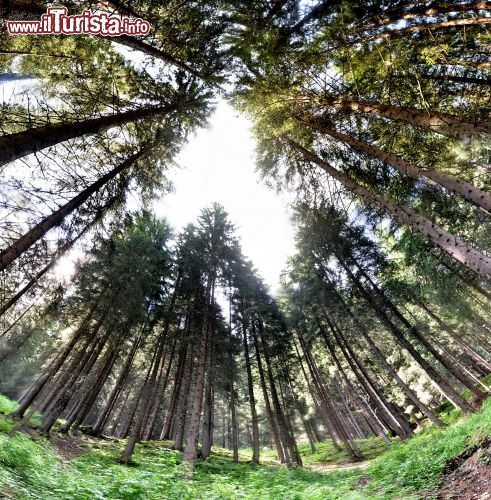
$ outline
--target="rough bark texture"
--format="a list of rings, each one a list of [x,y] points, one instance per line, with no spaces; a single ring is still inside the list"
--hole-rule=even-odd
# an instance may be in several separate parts
[[[359,196],[368,203],[383,209],[401,223],[406,224],[419,232],[454,258],[477,273],[491,276],[491,258],[480,251],[468,245],[462,240],[419,214],[408,205],[400,205],[387,197],[375,194],[359,184],[344,173],[336,169],[294,141],[287,138],[287,143],[294,149],[302,153],[305,158],[321,167],[327,173],[351,191]]]
[[[244,352],[244,356],[246,368],[248,384],[248,388],[249,402],[251,414],[252,438],[252,452],[251,464],[259,464],[259,432],[258,421],[254,391],[254,383],[252,374],[247,335],[247,330],[244,322],[243,321],[242,330],[242,336]]]
[[[449,137],[459,139],[466,139],[470,136],[477,134],[491,134],[491,122],[484,122],[477,120],[468,121],[458,116],[431,110],[425,110],[413,108],[407,108],[374,102],[364,102],[328,96],[323,96],[315,99],[319,105],[324,105],[331,106],[336,109],[340,109],[369,114],[375,116],[403,122]]]
[[[129,168],[143,155],[143,150],[132,155],[112,170],[93,183],[59,209],[47,217],[13,243],[0,254],[0,271],[6,268],[12,262],[21,255],[46,234],[51,229],[59,224],[70,214],[79,207],[100,189],[119,174]]]
[[[457,194],[479,207],[480,207],[491,214],[491,194],[484,191],[456,177],[440,171],[421,168],[407,161],[400,157],[382,150],[372,145],[355,139],[347,135],[327,127],[320,123],[319,118],[312,116],[308,118],[299,120],[303,123],[316,130],[329,135],[342,142],[351,146],[355,149],[376,158],[385,163],[395,168],[402,173],[414,179],[426,178],[440,185],[449,191]]]
[[[174,110],[175,106],[169,105],[165,106],[155,106],[122,112],[107,116],[79,121],[52,124],[34,128],[21,132],[0,136],[0,166],[51,146],[74,138],[89,134],[96,134],[121,125],[140,119],[165,114]]]

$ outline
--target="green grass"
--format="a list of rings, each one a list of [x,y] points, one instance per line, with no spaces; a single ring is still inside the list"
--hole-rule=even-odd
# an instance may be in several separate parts
[[[445,429],[428,428],[406,442],[395,442],[388,446],[378,438],[357,441],[366,458],[378,456],[367,469],[324,471],[317,469],[325,464],[347,463],[346,454],[338,452],[328,443],[318,443],[316,454],[312,454],[307,443],[299,446],[305,465],[318,468],[289,468],[271,464],[252,466],[246,462],[251,458],[246,449],[240,451],[240,464],[232,464],[230,450],[215,448],[211,458],[198,464],[192,481],[182,480],[185,472],[180,453],[169,449],[169,442],[159,441],[137,445],[133,466],[124,466],[116,463],[125,441],[103,440],[84,437],[80,456],[70,459],[61,457],[55,450],[53,440],[0,430],[0,498],[85,500],[94,499],[261,499],[284,499],[289,500],[318,499],[377,500],[401,497],[420,498],[431,493],[437,485],[446,461],[491,434],[491,398],[480,413],[461,420]],[[15,409],[6,398],[0,398],[0,409]],[[273,459],[273,453],[263,453],[266,462]],[[8,417],[2,416],[4,422],[9,422]]]
[[[336,450],[331,442],[315,443],[316,452],[312,453],[309,443],[302,443],[298,446],[304,465],[318,464],[335,465],[344,465],[352,461],[342,445],[340,450]],[[364,457],[364,460],[372,460],[388,450],[389,445],[384,442],[381,437],[366,439],[356,439],[354,440]]]
[[[412,492],[424,489],[430,490],[437,486],[446,461],[455,456],[465,449],[480,442],[487,436],[491,436],[491,397],[484,402],[481,412],[466,418],[462,419],[445,429],[431,427],[407,442],[398,442],[393,444],[390,450],[377,460],[366,472],[370,480],[370,489],[388,494],[404,491]]]

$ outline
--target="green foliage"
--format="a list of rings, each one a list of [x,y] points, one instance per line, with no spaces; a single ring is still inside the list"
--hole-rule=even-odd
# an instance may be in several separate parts
[[[39,493],[43,491],[47,494],[57,483],[60,470],[59,458],[52,450],[48,442],[44,440],[33,440],[24,434],[17,433],[11,437],[0,433],[0,497],[4,498],[10,492],[15,492],[15,498],[40,498]]]
[[[2,395],[0,395],[0,414],[8,414],[13,412],[17,407],[17,403]]]
[[[34,439],[20,433],[10,436],[0,432],[0,496],[9,498],[98,499],[222,499],[259,499],[282,498],[291,500],[316,499],[387,499],[403,495],[419,498],[428,493],[437,485],[446,461],[491,435],[491,399],[487,399],[480,413],[462,420],[446,429],[429,428],[408,441],[392,443],[390,450],[379,438],[360,440],[356,443],[367,458],[384,453],[367,469],[334,470],[325,469],[317,462],[342,459],[329,443],[318,443],[318,453],[312,455],[306,444],[300,444],[300,451],[308,468],[288,468],[276,465],[252,466],[246,463],[233,464],[228,450],[217,448],[208,460],[199,462],[191,480],[183,480],[185,470],[181,462],[181,453],[167,448],[170,442],[160,441],[142,443],[136,449],[132,466],[124,466],[116,463],[125,441],[83,438],[79,456],[69,460],[54,452],[50,442],[44,439]],[[489,451],[478,452],[478,458],[486,464],[489,460]],[[15,406],[6,398],[1,398],[2,407]],[[249,457],[241,449],[240,459],[246,461]]]
[[[394,444],[389,452],[383,455],[367,472],[370,478],[370,489],[381,489],[389,493],[393,493],[408,490],[415,490],[428,489],[436,486],[443,470],[446,461],[460,453],[463,449],[478,443],[487,436],[491,435],[491,398],[483,403],[483,410],[479,413],[460,421],[447,429],[435,428],[430,428],[411,440]]]
[[[304,465],[319,464],[326,464],[335,465],[351,463],[351,459],[344,447],[340,450],[335,449],[331,442],[315,443],[316,452],[312,454],[309,443],[302,443],[298,446]],[[376,458],[389,449],[389,445],[384,442],[379,436],[374,438],[362,439],[354,440],[363,455],[365,460],[370,460]]]

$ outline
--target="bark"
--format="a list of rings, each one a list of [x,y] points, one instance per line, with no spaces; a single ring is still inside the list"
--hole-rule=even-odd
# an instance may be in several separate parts
[[[308,390],[313,399],[316,410],[323,424],[327,429],[334,448],[339,451],[342,449],[338,441],[335,431],[329,418],[322,404],[320,392],[315,379],[311,382],[303,363],[303,359],[306,359],[306,353],[307,347],[299,334],[299,340],[304,356],[302,357],[294,338],[293,341],[298,361],[300,365],[303,376],[307,384]],[[313,379],[313,375],[310,364],[307,361],[307,365]]]
[[[286,466],[296,465],[301,466],[300,457],[296,455],[296,450],[288,431],[288,426],[285,418],[283,409],[281,406],[272,369],[272,364],[269,352],[269,349],[265,339],[262,336],[264,329],[261,321],[259,321],[258,326],[260,335],[258,338],[263,353],[266,366],[266,371],[268,378],[274,410],[277,421],[279,433],[282,444]]]
[[[151,397],[163,360],[168,334],[180,283],[180,274],[178,274],[174,287],[173,293],[164,315],[164,327],[158,338],[157,345],[151,360],[149,371],[145,379],[138,413],[126,446],[119,460],[120,463],[126,464],[130,462],[136,443],[141,440],[142,435],[151,405]],[[155,319],[149,328],[150,331],[155,327]],[[143,325],[144,330],[146,325]]]
[[[93,304],[88,313],[72,336],[70,341],[56,358],[51,362],[44,375],[40,377],[38,381],[32,385],[28,391],[22,398],[17,409],[12,415],[15,418],[23,418],[26,411],[41,393],[48,383],[52,381],[68,358],[72,353],[75,347],[79,342],[87,333],[87,329],[93,317],[100,305],[100,301],[106,289],[104,288]],[[105,318],[106,312],[101,315]]]
[[[488,373],[491,372],[491,363],[481,355],[463,339],[445,322],[425,304],[418,300],[417,305],[431,318],[438,324],[461,349],[464,352],[479,365],[481,365]]]
[[[149,385],[149,381],[152,375],[155,358],[155,354],[148,370],[136,405],[134,411],[132,418],[128,427],[128,439],[125,447],[120,457],[118,462],[122,464],[129,464],[131,460],[136,444],[139,442],[144,419],[148,403],[150,386]]]
[[[178,402],[184,371],[186,367],[186,358],[188,350],[188,346],[187,335],[182,342],[180,349],[176,370],[174,377],[173,386],[162,429],[160,435],[160,439],[169,439],[172,423]],[[186,319],[185,331],[188,332],[188,326],[189,320]]]
[[[323,310],[323,316],[335,338],[337,343],[344,355],[346,360],[357,377],[360,383],[370,397],[375,406],[379,408],[391,428],[403,439],[407,438],[412,434],[412,430],[407,421],[400,415],[394,411],[392,406],[383,393],[379,386],[372,379],[354,351],[346,340],[341,330],[329,315]],[[330,343],[327,335],[323,335],[326,345]]]
[[[404,315],[399,309],[385,294],[358,263],[356,263],[357,267],[375,292],[382,299],[382,303],[390,310],[415,339],[417,339],[434,358],[456,379],[465,387],[479,397],[483,396],[481,392],[475,388],[474,384],[460,368],[447,359],[445,355],[441,355],[420,331],[420,330],[410,323]]]
[[[103,427],[102,432],[105,432],[109,435],[114,436],[118,436],[118,430],[122,425],[123,416],[128,413],[128,401],[133,389],[131,383],[127,383],[128,387],[124,387],[117,398],[113,407],[118,409],[117,413],[111,413],[108,419]]]
[[[272,409],[267,387],[259,346],[256,330],[254,322],[252,322],[251,327],[255,350],[261,387],[265,404],[266,412],[268,419],[275,446],[280,463],[285,463],[285,458],[277,426]]]
[[[363,432],[351,408],[349,399],[348,394],[343,392],[341,385],[336,376],[334,376],[332,382],[341,401],[342,401],[342,405],[345,409],[349,420],[351,423],[351,427],[347,426],[352,430],[351,437],[354,438],[361,438],[365,437]]]
[[[351,43],[364,43],[382,38],[387,38],[395,35],[399,35],[407,33],[412,33],[422,31],[428,29],[436,29],[460,26],[470,26],[479,24],[483,25],[491,23],[491,18],[487,17],[472,17],[467,18],[461,18],[448,20],[444,20],[431,23],[423,23],[396,29],[387,29],[380,33],[370,36],[357,38],[351,41]]]
[[[436,425],[440,427],[444,427],[443,423],[431,409],[420,400],[417,396],[399,376],[397,372],[390,363],[388,363],[384,355],[372,339],[363,325],[342,298],[337,291],[333,290],[333,293],[338,301],[342,306],[344,311],[354,322],[362,336],[366,341],[370,350],[381,367],[385,369],[396,382],[406,396],[411,402],[413,404]]]
[[[238,454],[238,427],[236,411],[235,392],[234,382],[235,372],[235,361],[232,354],[232,363],[233,371],[231,379],[230,399],[231,424],[233,459],[233,463],[238,463],[239,459]]]
[[[59,209],[47,217],[19,238],[0,254],[0,271],[4,269],[44,236],[49,230],[58,225],[69,215],[78,208],[95,193],[119,174],[130,168],[144,153],[144,151],[140,151],[132,155],[112,170],[93,183]]]
[[[204,78],[202,74],[194,69],[184,62],[177,59],[169,53],[161,49],[149,44],[144,41],[139,39],[134,36],[126,35],[121,35],[117,36],[104,36],[102,37],[112,41],[161,60],[174,66],[198,78]]]
[[[187,411],[190,401],[191,385],[195,355],[195,351],[197,350],[197,346],[190,347],[182,383],[182,393],[180,393],[175,412],[173,431],[173,438],[174,440],[173,449],[181,451],[183,450],[185,428]]]
[[[419,77],[421,78],[447,82],[452,82],[461,84],[466,85],[472,85],[491,86],[491,79],[469,76],[464,76],[448,74],[419,73]]]
[[[374,102],[365,102],[354,100],[344,99],[326,95],[320,97],[314,98],[317,104],[330,106],[336,109],[364,113],[379,117],[407,123],[451,138],[462,139],[466,140],[470,136],[477,134],[491,134],[491,122],[476,120],[468,120],[458,116],[432,110],[426,110],[402,107]]]
[[[282,9],[288,2],[288,0],[276,0],[268,11],[264,14],[263,18],[259,21],[259,28],[265,27],[280,13]]]
[[[195,387],[193,404],[190,419],[187,438],[183,458],[191,471],[194,469],[194,465],[197,457],[197,453],[198,435],[201,417],[204,387],[205,383],[207,353],[209,348],[210,328],[209,319],[206,314],[201,333],[201,341],[195,378]]]
[[[126,382],[134,362],[135,357],[143,336],[143,329],[141,329],[139,334],[135,340],[123,366],[116,382],[109,396],[103,409],[99,415],[96,422],[91,429],[91,433],[97,436],[100,434],[109,416],[114,407],[115,403],[121,392]]]
[[[120,437],[122,438],[126,438],[130,432],[136,413],[140,405],[140,401],[142,396],[142,392],[141,389],[142,385],[140,383],[139,389],[136,395],[131,411],[127,413],[126,422],[121,426]]]
[[[47,273],[56,266],[60,258],[70,250],[73,246],[86,232],[92,224],[87,226],[74,238],[58,250],[54,256],[50,260],[46,266],[33,276],[25,286],[23,287],[0,308],[0,317],[21,298]],[[95,220],[99,220],[98,216]]]
[[[300,30],[310,23],[319,19],[327,15],[331,10],[334,7],[341,4],[343,2],[340,0],[324,0],[315,6],[311,8],[309,12],[294,25],[283,30],[283,36],[288,38],[295,34],[299,34]]]
[[[293,382],[289,373],[285,367],[286,376],[287,380],[288,388],[289,389],[294,407],[297,412],[299,416],[306,433],[312,453],[316,453],[315,440],[312,431],[308,422],[305,418],[304,412],[302,411],[300,403],[297,395],[294,388]]]
[[[348,394],[353,395],[358,404],[362,409],[364,417],[369,427],[374,434],[380,436],[388,445],[391,442],[386,433],[384,426],[378,417],[374,414],[372,409],[361,396],[359,392],[349,379],[344,368],[341,363],[331,342],[327,342],[327,346],[331,357],[334,361],[337,369],[343,380]]]
[[[401,205],[388,198],[371,192],[359,184],[344,173],[336,169],[291,139],[286,138],[286,142],[294,149],[302,153],[305,158],[321,167],[326,173],[338,181],[348,189],[359,196],[366,202],[386,211],[400,223],[406,224],[423,235],[454,258],[474,271],[481,274],[491,276],[491,258],[480,251],[469,246],[465,242],[416,212],[410,207],[406,205]]]
[[[171,369],[174,363],[175,350],[177,342],[177,338],[175,336],[164,374],[164,367],[163,365],[157,389],[155,392],[153,406],[150,414],[146,432],[142,437],[142,441],[150,440],[153,435],[160,408],[162,402],[161,399],[167,387]]]
[[[390,9],[382,14],[363,19],[361,21],[360,29],[364,30],[377,28],[381,26],[394,23],[400,20],[414,19],[415,17],[432,16],[458,12],[481,11],[486,11],[490,10],[488,2],[476,1],[465,3],[445,5],[438,1],[434,1],[426,5],[418,5],[408,8],[407,5]]]
[[[245,320],[242,321],[242,336],[244,352],[244,356],[246,368],[248,384],[248,388],[249,402],[251,414],[252,436],[252,453],[251,464],[255,465],[259,463],[259,433],[258,420],[256,408],[256,402],[254,392],[254,384],[252,374],[247,335],[247,330]]]
[[[82,397],[65,424],[61,427],[60,432],[67,433],[72,426],[78,427],[83,423],[92,409],[95,402],[106,382],[114,366],[116,360],[119,354],[119,348],[114,344],[109,346],[98,370],[89,377],[85,384],[87,388],[86,394]]]
[[[107,347],[106,346],[113,332],[109,328],[102,337],[98,338],[90,345],[90,349],[86,351],[83,349],[83,354],[80,363],[73,362],[72,365],[65,370],[65,376],[59,379],[53,389],[53,393],[57,394],[61,391],[72,394],[71,398],[65,412],[66,420],[71,420],[73,416],[76,419],[78,409],[80,408],[83,397],[82,393],[88,389],[90,392],[94,376],[92,370],[95,365],[97,370],[100,366],[104,367],[111,352],[111,344]],[[49,397],[38,410],[43,412],[45,417],[51,413],[53,406]],[[105,348],[106,352],[101,361],[100,358]],[[61,416],[60,413],[57,417]]]
[[[388,316],[373,299],[373,298],[349,270],[346,268],[351,281],[359,291],[362,297],[365,299],[381,322],[385,326],[389,329],[402,347],[407,350],[410,354],[431,379],[440,389],[447,399],[464,412],[474,412],[473,408],[450,384],[416,349],[406,338],[404,334],[399,329]]]
[[[294,416],[294,410],[292,396],[290,393],[286,394],[285,386],[285,382],[289,376],[288,371],[285,369],[284,360],[282,365],[280,360],[282,374],[279,377],[278,383],[280,388],[281,400],[282,406],[284,409],[285,419],[287,426],[289,441],[289,445],[291,449],[291,453],[293,464],[298,466],[302,466],[302,462],[296,441],[294,431],[292,420]],[[288,389],[287,385],[286,389]]]
[[[0,137],[0,166],[62,142],[89,134],[97,134],[114,127],[138,120],[166,114],[176,110],[176,105],[166,105],[164,106],[149,106],[85,120],[51,124],[26,130],[26,131],[9,134]]]
[[[305,119],[300,118],[299,121],[318,131],[329,135],[345,144],[347,144],[357,150],[367,154],[395,168],[400,172],[411,178],[418,180],[424,178],[434,182],[451,192],[459,195],[491,214],[491,194],[484,191],[467,182],[463,181],[452,175],[440,171],[422,168],[409,162],[398,156],[384,151],[372,145],[355,139],[347,135],[324,126],[316,116],[310,116]]]
[[[301,342],[302,347],[312,379],[318,391],[320,400],[323,405],[330,424],[337,438],[342,441],[347,452],[353,460],[360,460],[362,455],[355,443],[351,439],[347,428],[331,395],[322,378],[317,365],[309,349]]]
[[[209,457],[211,451],[211,447],[213,443],[214,411],[214,371],[213,367],[214,361],[214,347],[213,342],[214,332],[214,328],[212,328],[211,339],[211,345],[208,353],[207,366],[207,378],[205,392],[204,411],[204,415],[202,431],[202,446],[200,455],[203,460]]]

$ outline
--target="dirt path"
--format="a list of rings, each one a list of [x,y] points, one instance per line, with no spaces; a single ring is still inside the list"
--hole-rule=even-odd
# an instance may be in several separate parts
[[[84,450],[81,446],[84,442],[80,437],[70,436],[58,439],[54,442],[54,446],[58,453],[66,460],[70,460],[82,454]]]

